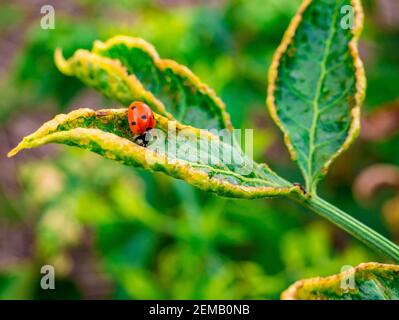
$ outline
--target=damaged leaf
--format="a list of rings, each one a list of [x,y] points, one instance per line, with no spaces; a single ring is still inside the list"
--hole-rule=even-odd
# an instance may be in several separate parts
[[[227,197],[246,198],[266,197],[300,192],[298,186],[294,186],[278,176],[265,165],[260,165],[254,162],[246,156],[235,142],[228,136],[219,137],[208,131],[184,125],[155,113],[156,127],[151,134],[152,138],[147,148],[141,146],[135,143],[127,121],[127,108],[94,111],[90,109],[79,109],[68,114],[61,114],[45,124],[34,133],[24,138],[20,144],[10,152],[8,156],[13,156],[23,149],[37,147],[50,143],[56,143],[74,146],[92,151],[106,158],[131,166],[140,167],[153,171],[161,171],[175,178],[182,179],[203,190]]]
[[[59,48],[56,52],[55,61],[60,71],[67,75],[75,76],[87,85],[96,89],[109,98],[117,101],[126,106],[136,99],[148,104],[154,111],[171,119],[175,119],[184,124],[204,129],[232,129],[230,118],[226,111],[223,102],[216,96],[215,92],[202,82],[187,68],[171,60],[161,59],[153,47],[142,39],[123,36],[117,36],[105,42],[96,41],[92,51],[78,49],[73,56],[65,61]]]
[[[386,264],[372,263],[363,263],[354,268],[351,268],[339,274],[327,277],[320,277],[298,281],[289,287],[282,295],[282,299],[287,300],[399,300],[399,266]]]
[[[365,79],[363,66],[358,54],[357,41],[363,25],[363,15],[360,0],[304,0],[299,12],[292,20],[276,53],[269,71],[268,108],[273,118],[284,134],[286,143],[292,158],[296,160],[303,174],[308,191],[315,193],[317,183],[327,172],[329,165],[352,143],[359,133],[360,106],[365,95]],[[353,25],[346,24],[349,15],[353,15]]]

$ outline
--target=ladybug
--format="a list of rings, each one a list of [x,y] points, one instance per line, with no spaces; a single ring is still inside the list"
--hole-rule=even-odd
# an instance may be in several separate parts
[[[148,143],[150,138],[149,131],[154,128],[155,124],[155,118],[153,112],[150,107],[146,104],[140,101],[136,101],[131,103],[128,109],[128,121],[130,129],[133,134],[137,136],[134,141],[140,145],[146,147]]]

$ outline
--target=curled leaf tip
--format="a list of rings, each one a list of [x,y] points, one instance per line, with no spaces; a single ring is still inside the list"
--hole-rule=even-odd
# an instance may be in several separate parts
[[[23,139],[19,144],[7,153],[7,157],[10,158],[14,156],[20,152],[21,150],[25,148],[25,144]]]
[[[73,71],[72,71],[70,66],[64,57],[62,53],[62,49],[58,47],[55,51],[54,54],[54,60],[57,67],[63,74],[71,76],[73,75]]]
[[[7,157],[10,158],[17,154],[19,150],[18,151],[18,147],[13,148],[11,151],[10,150],[7,154]]]

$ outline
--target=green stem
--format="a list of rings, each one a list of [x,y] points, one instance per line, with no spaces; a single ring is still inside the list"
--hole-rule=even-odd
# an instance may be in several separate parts
[[[380,234],[331,204],[317,196],[313,196],[309,198],[304,197],[296,200],[300,202],[316,213],[325,218],[355,237],[371,248],[384,255],[392,259],[397,263],[399,263],[399,246],[398,246]]]

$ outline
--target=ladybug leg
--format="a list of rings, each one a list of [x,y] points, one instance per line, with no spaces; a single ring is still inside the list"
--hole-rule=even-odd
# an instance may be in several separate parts
[[[144,134],[138,136],[134,139],[134,143],[135,142],[141,146],[146,147],[151,139],[152,135],[150,129],[151,131],[150,127]]]
[[[141,146],[146,147],[146,146],[148,143],[145,138],[146,138],[144,133],[143,135],[141,135],[137,136],[134,140],[134,142]]]
[[[143,147],[147,147],[147,146],[149,142],[149,137],[147,133],[147,132],[142,135],[143,139],[143,143],[142,145]]]
[[[153,135],[151,129],[152,128],[147,128],[146,132],[143,134],[144,142],[144,147],[146,147],[150,141]]]

